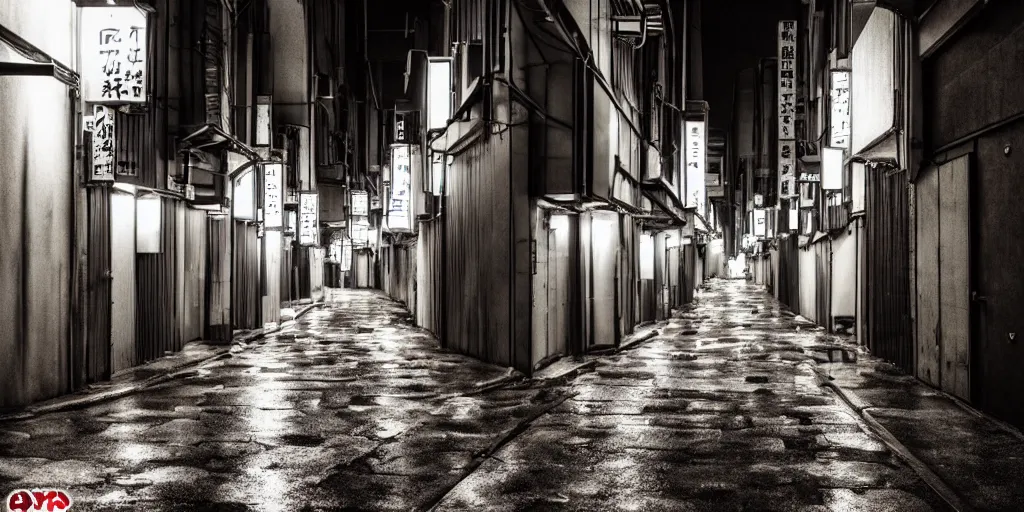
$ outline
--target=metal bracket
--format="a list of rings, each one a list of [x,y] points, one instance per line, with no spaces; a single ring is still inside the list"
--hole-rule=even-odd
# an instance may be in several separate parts
[[[70,87],[76,89],[80,88],[80,76],[69,67],[57,61],[44,52],[3,25],[0,25],[0,43],[10,48],[23,57],[32,62],[28,63],[4,62],[0,63],[0,75],[15,76],[50,76]]]

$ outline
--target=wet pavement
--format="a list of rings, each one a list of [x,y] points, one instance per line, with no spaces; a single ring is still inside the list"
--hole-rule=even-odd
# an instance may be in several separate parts
[[[843,346],[781,308],[746,282],[715,280],[692,309],[661,330],[661,335],[633,350],[599,360],[594,372],[577,377],[568,390],[575,394],[497,452],[444,499],[438,510],[804,510],[890,510],[909,511],[948,510],[946,503],[863,424],[842,401],[818,385],[814,369],[817,354]]]
[[[78,510],[420,510],[441,510],[948,510],[946,503],[835,394],[819,385],[821,368],[843,374],[833,361],[858,361],[850,347],[788,312],[745,281],[713,280],[695,305],[658,329],[658,336],[619,354],[589,358],[583,372],[566,379],[515,381],[506,370],[440,350],[433,339],[413,326],[401,306],[369,291],[344,291],[288,328],[241,352],[205,365],[190,374],[124,398],[78,410],[0,423],[0,494],[18,488],[68,488]]]

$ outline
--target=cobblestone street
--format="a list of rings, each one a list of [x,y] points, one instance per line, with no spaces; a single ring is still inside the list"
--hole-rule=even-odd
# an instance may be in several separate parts
[[[541,510],[945,510],[946,504],[838,398],[820,386],[813,368],[844,348],[743,281],[714,281],[696,304],[663,327],[657,337],[615,355],[590,359],[595,370],[569,379],[516,381],[506,370],[440,351],[430,337],[411,327],[401,307],[373,292],[345,292],[323,309],[315,310],[263,343],[224,359],[206,364],[184,377],[105,404],[0,424],[0,481],[4,488],[60,487],[69,489],[78,510],[413,510]]]

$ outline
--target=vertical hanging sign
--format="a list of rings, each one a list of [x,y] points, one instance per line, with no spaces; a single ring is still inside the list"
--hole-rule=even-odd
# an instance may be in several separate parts
[[[114,181],[114,163],[115,159],[114,148],[114,128],[113,109],[102,105],[94,105],[93,114],[92,163],[90,177],[91,181]]]
[[[283,164],[279,163],[269,163],[263,165],[264,173],[263,217],[264,221],[264,227],[268,229],[282,228],[283,224],[283,204],[282,200],[283,174]]]
[[[82,9],[81,34],[83,95],[85,102],[140,103],[146,101],[147,89],[147,54],[147,20],[144,12],[132,6],[122,7],[87,7]]]
[[[351,191],[351,216],[367,216],[369,212],[369,197],[367,191]]]
[[[397,145],[392,148],[391,186],[387,212],[388,226],[393,230],[401,230],[408,231],[412,230],[411,217],[411,168],[410,145]]]
[[[779,22],[778,39],[778,166],[779,199],[790,197],[796,194],[795,157],[795,141],[796,69],[796,20],[783,20]]]
[[[685,137],[686,151],[685,155],[686,173],[686,200],[685,207],[690,208],[696,208],[701,215],[705,214],[705,195],[706,187],[705,183],[706,151],[705,126],[704,121],[685,121]]]
[[[850,72],[845,70],[832,70],[831,74],[830,93],[830,146],[850,150],[851,123],[850,96]]]
[[[779,198],[788,198],[797,194],[796,187],[796,175],[795,142],[792,140],[779,140],[778,145],[779,173]]]
[[[300,192],[299,211],[299,243],[303,246],[319,246],[319,221],[318,194],[311,192]]]

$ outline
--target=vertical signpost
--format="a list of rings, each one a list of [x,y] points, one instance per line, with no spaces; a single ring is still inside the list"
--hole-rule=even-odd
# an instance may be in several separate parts
[[[778,23],[778,108],[777,112],[778,124],[778,196],[780,200],[797,196],[796,186],[795,145],[796,134],[795,130],[796,82],[796,20],[783,20]]]

